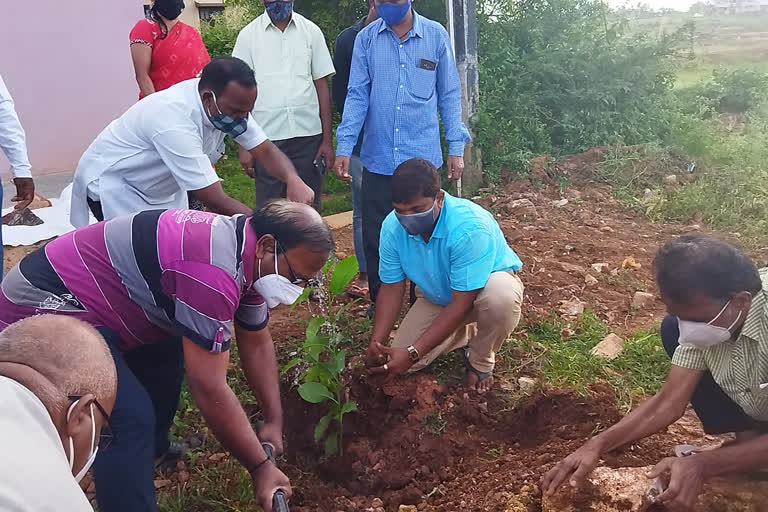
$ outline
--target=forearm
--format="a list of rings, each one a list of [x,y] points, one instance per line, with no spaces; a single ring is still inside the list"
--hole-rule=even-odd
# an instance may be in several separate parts
[[[706,474],[708,478],[729,474],[749,472],[768,468],[768,434],[764,434],[749,441],[734,444],[714,450],[700,453],[692,456],[704,464]]]
[[[264,329],[263,331],[251,332],[238,329],[236,336],[238,343],[240,359],[248,383],[260,405],[267,423],[275,423],[282,426],[283,422],[283,413],[281,404],[277,361],[273,342],[268,330]]]
[[[263,461],[267,457],[256,434],[238,400],[233,391],[223,381],[220,385],[212,386],[196,383],[195,379],[188,379],[190,390],[198,407],[214,435],[221,445],[243,464],[246,468],[250,468]]]
[[[137,74],[136,77],[137,83],[139,87],[141,95],[145,97],[152,94],[156,92],[152,81],[148,75],[144,74]]]
[[[601,455],[626,444],[646,437],[661,431],[681,417],[684,412],[664,403],[663,398],[657,394],[646,401],[615,425],[586,443],[594,446]]]
[[[324,141],[330,143],[332,142],[332,106],[329,88],[327,79],[324,78],[316,82],[316,89],[318,96],[320,114],[322,129],[322,133]]]
[[[471,311],[472,303],[468,306],[452,302],[444,308],[414,345],[420,355],[425,355],[440,344],[458,328],[465,319],[467,314]]]
[[[222,189],[222,194],[215,197],[207,198],[198,197],[205,205],[212,212],[227,216],[230,216],[240,214],[251,215],[253,210],[241,202],[225,194]]]
[[[252,157],[256,159],[272,177],[284,183],[288,184],[300,179],[292,162],[283,152],[279,150],[275,144],[270,141],[266,141],[250,151]]]
[[[383,345],[388,345],[388,339],[402,306],[405,289],[405,281],[393,284],[382,284],[376,303],[376,310],[374,326],[371,338],[372,344],[377,342]]]

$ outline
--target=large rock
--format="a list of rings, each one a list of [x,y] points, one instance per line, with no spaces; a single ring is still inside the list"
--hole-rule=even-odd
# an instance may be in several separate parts
[[[602,341],[592,348],[591,353],[596,356],[611,360],[616,358],[624,350],[624,340],[615,334],[609,333]]]
[[[544,497],[542,504],[542,512],[645,512],[648,508],[648,503],[645,497],[651,483],[645,475],[652,467],[610,469],[605,467],[599,467],[594,471],[585,485],[576,490],[565,484],[553,497]],[[768,482],[738,478],[730,479],[715,479],[707,483],[693,510],[697,512],[757,512],[768,511]]]
[[[633,308],[638,309],[644,309],[652,305],[655,298],[653,294],[645,292],[639,291],[633,295],[631,304]]]

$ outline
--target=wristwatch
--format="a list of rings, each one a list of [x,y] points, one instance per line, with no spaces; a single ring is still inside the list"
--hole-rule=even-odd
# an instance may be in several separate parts
[[[411,345],[407,347],[407,349],[410,358],[413,363],[418,362],[420,358],[420,355],[417,349],[412,345]]]

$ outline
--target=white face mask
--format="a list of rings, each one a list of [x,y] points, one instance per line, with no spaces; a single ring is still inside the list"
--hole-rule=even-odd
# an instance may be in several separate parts
[[[742,315],[741,310],[735,321],[727,328],[712,325],[723,313],[731,303],[729,300],[716,316],[709,323],[682,320],[678,318],[679,330],[679,344],[682,345],[694,346],[698,348],[707,348],[728,341],[732,336],[731,330],[738,322]]]
[[[88,458],[84,465],[81,469],[74,477],[77,482],[80,482],[92,465],[96,457],[98,450],[98,446],[96,443],[96,429],[93,408],[93,404],[91,404],[90,409],[92,432],[91,450]],[[69,438],[69,452],[68,457],[70,470],[73,470],[74,462],[74,443],[71,435]],[[66,418],[69,422],[72,410],[79,401],[79,399],[71,404],[68,410]]]
[[[276,244],[274,256],[275,260],[274,265],[275,273],[262,277],[261,272],[261,259],[259,259],[258,266],[258,273],[259,277],[252,285],[253,289],[265,299],[267,306],[271,309],[281,304],[289,305],[293,304],[304,291],[302,287],[292,283],[290,280],[278,273],[277,248]]]

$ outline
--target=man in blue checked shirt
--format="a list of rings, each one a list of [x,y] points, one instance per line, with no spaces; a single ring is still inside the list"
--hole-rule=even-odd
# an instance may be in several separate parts
[[[508,244],[500,227],[491,214],[471,201],[453,197],[440,188],[440,176],[435,167],[425,159],[415,158],[402,163],[391,178],[391,192],[394,209],[381,226],[380,276],[383,283],[377,300],[375,321],[365,363],[369,374],[389,380],[400,374],[424,368],[439,356],[455,349],[462,349],[466,366],[465,383],[467,388],[482,393],[492,388],[496,354],[519,323],[524,288],[516,272],[522,269],[522,262]],[[406,277],[416,285],[416,299],[394,336],[391,346],[387,346],[390,334],[402,308]]]
[[[458,180],[462,173],[464,148],[471,138],[462,121],[461,104],[461,86],[447,31],[438,23],[418,15],[411,7],[411,0],[374,0],[380,19],[369,24],[355,39],[348,90],[342,122],[337,131],[337,156],[335,169],[339,179],[348,180],[350,158],[364,124],[365,130],[360,156],[364,168],[361,189],[364,250],[366,256],[371,299],[375,302],[381,283],[379,279],[379,239],[382,222],[392,210],[390,183],[392,175],[399,164],[414,157],[423,157],[438,168],[443,165],[439,120],[442,119],[449,147],[447,166],[449,179]]]

